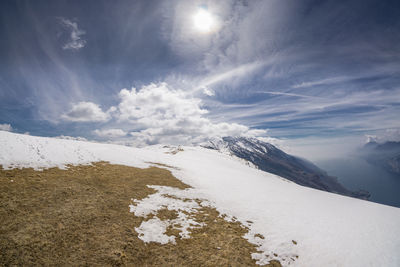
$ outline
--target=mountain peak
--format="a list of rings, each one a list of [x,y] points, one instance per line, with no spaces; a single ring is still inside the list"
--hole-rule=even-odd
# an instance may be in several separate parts
[[[210,139],[207,143],[202,144],[203,148],[204,147],[221,151],[230,152],[249,151],[255,153],[267,154],[270,151],[274,151],[279,150],[275,146],[269,143],[265,142],[253,137],[235,136],[237,137],[231,136],[226,136],[226,137]]]

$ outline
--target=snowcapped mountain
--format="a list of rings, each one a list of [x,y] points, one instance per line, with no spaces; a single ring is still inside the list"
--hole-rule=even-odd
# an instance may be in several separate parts
[[[322,170],[312,163],[303,159],[287,154],[273,145],[259,140],[260,139],[245,137],[224,137],[219,139],[214,139],[203,145],[204,147],[221,151],[221,152],[230,154],[250,162],[261,170],[278,175],[296,183],[305,186],[329,192],[365,199],[369,198],[369,193],[365,191],[352,192],[339,183],[336,177],[329,176],[326,172]]]
[[[136,148],[117,145],[29,136],[0,131],[0,164],[3,169],[9,169],[29,167],[40,169],[53,167],[68,168],[68,164],[89,164],[100,161],[140,168],[155,166],[166,168],[177,178],[186,184],[191,186],[190,190],[167,189],[163,187],[151,187],[157,192],[146,198],[136,201],[134,206],[126,206],[126,210],[146,214],[163,206],[195,212],[200,204],[194,201],[179,201],[179,193],[185,199],[204,199],[228,219],[234,218],[249,230],[243,237],[256,246],[258,251],[251,255],[260,264],[265,264],[272,260],[279,260],[283,266],[394,266],[400,266],[400,209],[301,186],[273,174],[248,166],[228,155],[217,151],[200,147],[181,147],[177,148],[161,145],[144,148]],[[245,138],[231,141],[231,146],[246,155],[252,150],[254,161],[261,160],[264,154],[276,160],[276,170],[285,164],[279,160],[287,158],[295,167],[296,160],[271,145],[255,142],[245,142]],[[173,244],[174,239],[165,232],[165,222],[153,218],[148,220],[137,229],[132,227],[131,232],[146,238],[143,242],[155,242]],[[183,215],[175,219],[183,226],[192,224],[189,217]],[[3,182],[10,187],[13,180],[7,176]],[[35,190],[40,191],[40,184],[36,184]],[[225,142],[222,147],[231,149]],[[167,198],[168,193],[176,198]],[[135,188],[124,188],[124,190],[135,190]],[[170,202],[164,203],[165,198]],[[15,225],[16,232],[19,226]]]

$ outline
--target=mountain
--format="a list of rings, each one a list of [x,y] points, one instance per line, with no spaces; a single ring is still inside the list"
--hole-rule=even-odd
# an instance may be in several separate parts
[[[400,209],[354,198],[333,194],[296,184],[278,176],[249,166],[242,161],[218,151],[195,146],[178,147],[159,145],[141,148],[110,144],[31,136],[0,131],[0,214],[3,220],[0,226],[0,265],[5,262],[5,253],[11,257],[10,265],[30,265],[18,262],[21,256],[34,260],[34,255],[52,257],[51,251],[61,246],[66,248],[73,259],[79,255],[78,244],[98,252],[93,256],[104,259],[106,265],[129,265],[130,257],[150,261],[164,251],[164,265],[172,265],[171,258],[179,256],[181,250],[187,251],[185,258],[180,257],[180,266],[189,266],[203,254],[202,247],[209,253],[211,260],[223,257],[228,249],[236,253],[234,258],[240,261],[243,250],[239,239],[243,237],[252,245],[248,253],[260,266],[276,259],[284,266],[400,266]],[[191,188],[184,189],[164,181],[174,177]],[[273,146],[258,145],[258,149],[265,152],[278,153]],[[122,215],[127,218],[127,226],[122,227],[118,219]],[[78,259],[84,263],[90,262],[90,253]],[[38,218],[46,218],[51,223],[40,229],[43,221]],[[115,239],[126,237],[126,243],[114,243]],[[91,220],[94,210],[98,210],[98,220]],[[223,228],[221,220],[234,223]],[[133,183],[132,179],[142,180],[143,185]],[[227,233],[224,237],[227,241],[223,244],[220,233]],[[81,203],[77,202],[77,192],[81,192]],[[211,231],[204,235],[201,230],[207,227]],[[35,254],[26,254],[35,245]],[[47,265],[39,258],[36,265]],[[66,221],[56,219],[64,213]],[[10,221],[11,216],[17,216],[19,221]],[[44,194],[46,187],[50,195],[45,199]],[[101,191],[107,198],[96,197]],[[53,179],[44,180],[47,174]],[[90,175],[88,169],[92,170],[95,175]],[[198,242],[201,246],[195,246],[193,242]],[[7,230],[9,239],[4,238]],[[215,266],[230,264],[209,264]],[[34,192],[31,197],[26,192]],[[84,235],[75,233],[75,229]],[[3,223],[5,217],[8,223]],[[200,205],[205,209],[199,210]]]
[[[369,198],[369,193],[365,191],[360,191],[354,192],[347,189],[339,183],[336,177],[329,176],[326,172],[322,170],[312,163],[304,159],[287,154],[273,145],[255,138],[243,137],[222,137],[224,138],[211,140],[202,146],[204,147],[221,151],[235,156],[250,162],[261,170],[283,177],[300,185],[309,187],[325,191],[363,199]]]
[[[359,151],[364,158],[371,164],[378,166],[386,171],[398,175],[400,178],[400,142],[388,141],[389,142],[381,143],[373,142],[369,142],[362,147]]]

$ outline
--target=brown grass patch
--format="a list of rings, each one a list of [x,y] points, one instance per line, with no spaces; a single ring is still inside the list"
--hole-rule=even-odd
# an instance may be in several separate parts
[[[242,237],[248,231],[237,222],[229,223],[222,219],[215,209],[202,207],[203,211],[196,214],[196,220],[208,224],[201,228],[192,230],[191,239],[179,239],[177,230],[168,229],[167,234],[177,236],[176,245],[172,244],[145,243],[138,238],[134,228],[139,226],[144,218],[134,216],[129,210],[130,198],[141,199],[156,192],[145,185],[164,185],[184,189],[189,187],[177,179],[167,170],[154,167],[142,169],[100,162],[90,166],[70,166],[68,170],[53,168],[41,171],[26,169],[0,170],[0,217],[2,221],[0,225],[0,266],[17,265],[38,265],[79,266],[83,265],[98,266],[117,266],[121,265],[140,266],[198,266],[251,266],[256,264],[250,254],[256,251],[255,247]],[[156,216],[166,219],[175,218],[176,213],[161,209]],[[271,266],[280,266],[279,262],[271,262]]]

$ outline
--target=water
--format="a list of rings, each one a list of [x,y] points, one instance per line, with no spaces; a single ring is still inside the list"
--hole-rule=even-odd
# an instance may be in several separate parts
[[[363,159],[345,158],[340,159],[335,159],[324,161],[316,162],[316,165],[327,171],[329,175],[338,177],[338,179],[347,189],[356,190],[362,189],[370,192],[371,196],[369,200],[375,202],[392,206],[400,207],[400,175],[397,176],[389,173],[378,167],[370,164]]]

